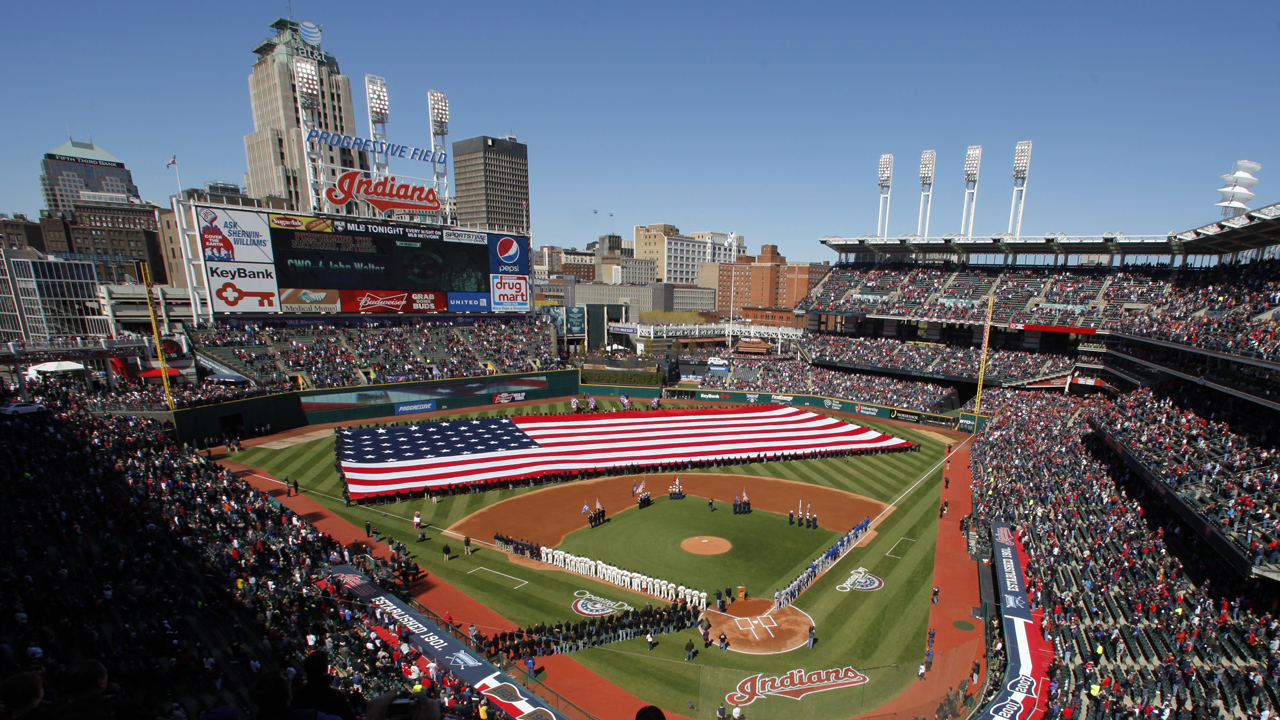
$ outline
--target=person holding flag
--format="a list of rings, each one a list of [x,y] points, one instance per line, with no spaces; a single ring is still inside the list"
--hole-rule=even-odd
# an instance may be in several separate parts
[[[735,498],[733,502],[732,510],[734,515],[740,514],[740,495],[735,493]]]
[[[631,493],[632,497],[634,498],[637,493],[638,489],[638,483],[634,482],[633,483],[633,487]]]
[[[742,510],[743,514],[749,514],[751,510],[750,502],[745,487],[742,492]]]

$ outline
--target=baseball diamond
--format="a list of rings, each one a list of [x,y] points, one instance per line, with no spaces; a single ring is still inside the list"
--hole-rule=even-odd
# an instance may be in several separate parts
[[[566,654],[543,658],[552,687],[568,681],[565,672],[593,672],[611,687],[664,709],[670,717],[714,718],[715,708],[751,677],[787,679],[798,667],[811,674],[853,666],[867,681],[816,684],[803,691],[761,693],[750,708],[755,718],[800,708],[800,717],[834,720],[901,703],[896,698],[916,680],[914,670],[928,625],[943,444],[937,431],[923,432],[899,422],[869,422],[859,417],[858,424],[919,444],[920,452],[735,464],[674,472],[611,476],[548,484],[531,481],[481,492],[461,491],[384,505],[345,506],[333,464],[333,437],[244,451],[235,459],[263,469],[262,475],[303,477],[304,491],[331,511],[362,528],[367,519],[384,534],[407,539],[413,559],[429,573],[422,586],[427,600],[454,587],[487,608],[452,612],[456,623],[473,623],[487,637],[509,622],[521,627],[579,622],[605,624],[667,604],[642,583],[633,589],[582,574],[583,562],[570,569],[544,563],[539,553],[501,553],[492,545],[496,535],[518,542],[504,548],[549,547],[606,566],[707,593],[706,607],[689,618],[703,627],[656,628],[651,648],[643,633],[566,648]],[[820,575],[788,606],[774,608],[773,593],[796,578],[843,535],[866,520],[871,527],[847,547],[846,555]],[[454,420],[570,410],[568,400],[431,415]],[[970,639],[934,659],[935,667],[967,668],[981,644],[981,630],[964,633],[948,625],[948,631]],[[644,482],[648,489],[670,487],[679,475],[685,499],[656,498],[648,507],[638,507],[632,494]],[[878,592],[846,592],[838,589],[855,569],[883,580]],[[717,555],[697,554],[681,548],[687,539],[723,539],[729,546]],[[899,558],[885,556],[886,538],[919,537]],[[461,548],[463,538],[471,539],[472,555],[455,551],[446,563],[439,547]],[[734,501],[749,495],[752,512],[734,514]],[[426,532],[419,543],[409,520],[417,513]],[[591,528],[585,510],[602,509],[603,520]],[[749,600],[726,601],[744,586]],[[726,600],[725,612],[716,611],[716,591]],[[619,406],[613,400],[601,400],[601,411]]]

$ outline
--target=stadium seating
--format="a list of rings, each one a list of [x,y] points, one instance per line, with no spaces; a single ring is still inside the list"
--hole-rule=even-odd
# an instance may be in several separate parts
[[[1273,279],[1280,261],[1270,260],[1241,265],[1223,265],[1209,269],[1086,271],[969,268],[959,271],[892,266],[841,266],[834,268],[799,307],[806,310],[975,323],[985,319],[986,301],[994,289],[996,300],[995,322],[1094,328],[1211,349],[1235,355],[1280,361],[1280,322],[1272,319],[1272,312],[1280,303],[1280,281]],[[889,290],[887,294],[874,296],[867,291],[868,282]]]
[[[1202,425],[1165,405],[1155,416],[1145,410],[1149,398],[1136,394],[1113,403],[1105,397],[1079,398],[1060,394],[997,389],[984,396],[984,410],[995,418],[975,441],[971,457],[976,525],[995,520],[1013,522],[1028,553],[1027,580],[1036,607],[1044,609],[1041,631],[1058,651],[1048,671],[1053,682],[1047,718],[1061,717],[1069,706],[1082,717],[1101,718],[1163,704],[1205,717],[1257,712],[1277,702],[1271,687],[1277,671],[1280,626],[1266,612],[1272,601],[1266,590],[1235,579],[1210,557],[1195,553],[1170,553],[1169,541],[1183,545],[1193,540],[1178,536],[1180,523],[1154,494],[1131,482],[1117,456],[1100,448],[1090,433],[1086,415],[1124,424],[1129,414],[1137,414],[1126,433],[1173,431]],[[1234,441],[1214,432],[1208,436],[1229,444]],[[1195,559],[1192,568],[1185,568],[1178,557]],[[1178,436],[1165,446],[1173,447],[1186,437]],[[1103,689],[1095,695],[1089,688],[1095,684]],[[1101,656],[1091,654],[1101,644]]]

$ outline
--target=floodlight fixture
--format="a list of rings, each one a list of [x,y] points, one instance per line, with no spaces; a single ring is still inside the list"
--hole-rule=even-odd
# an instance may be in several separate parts
[[[1025,200],[1025,196],[1032,145],[1032,141],[1018,141],[1015,148],[1014,170],[1013,174],[1014,186],[1008,232],[1019,238]]]
[[[380,124],[388,122],[389,116],[389,104],[385,78],[367,73],[365,79],[367,103],[371,123]]]
[[[936,159],[936,150],[926,150],[922,155],[920,165],[920,181],[922,185],[933,185]]]
[[[965,177],[966,183],[975,183],[978,181],[982,152],[982,148],[979,144],[967,148],[964,166]]]
[[[315,61],[309,58],[294,58],[294,77],[297,94],[304,107],[318,107],[320,91],[318,66]]]
[[[891,196],[891,189],[893,170],[893,154],[883,154],[880,158],[878,175],[880,192],[877,231],[877,235],[882,238],[887,238],[887,233]]]
[[[1026,179],[1028,175],[1029,165],[1032,147],[1032,141],[1019,141],[1015,148],[1014,175],[1014,179]]]
[[[921,157],[919,177],[921,184],[921,197],[918,221],[917,234],[923,238],[927,238],[931,213],[932,189],[934,180],[936,160],[936,151],[931,149],[923,152]]]
[[[428,96],[429,112],[431,124],[431,132],[433,136],[448,136],[449,112],[449,107],[447,98],[444,92],[429,89]]]
[[[976,209],[976,195],[978,184],[982,150],[981,145],[974,145],[967,148],[964,165],[965,181],[965,199],[962,216],[961,233],[968,238],[972,238],[972,231]]]
[[[892,154],[884,154],[880,156],[878,177],[880,189],[888,189],[891,187],[893,172],[893,161],[894,159]]]

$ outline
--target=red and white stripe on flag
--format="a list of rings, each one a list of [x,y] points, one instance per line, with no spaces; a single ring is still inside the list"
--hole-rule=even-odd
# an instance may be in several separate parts
[[[863,451],[910,448],[913,443],[877,431],[800,408],[767,405],[738,408],[708,408],[511,418],[511,422],[538,446],[467,454],[365,462],[344,459],[340,460],[351,498],[458,484],[533,477],[562,472],[586,471],[621,466],[647,467],[689,461],[809,455],[826,451]]]

